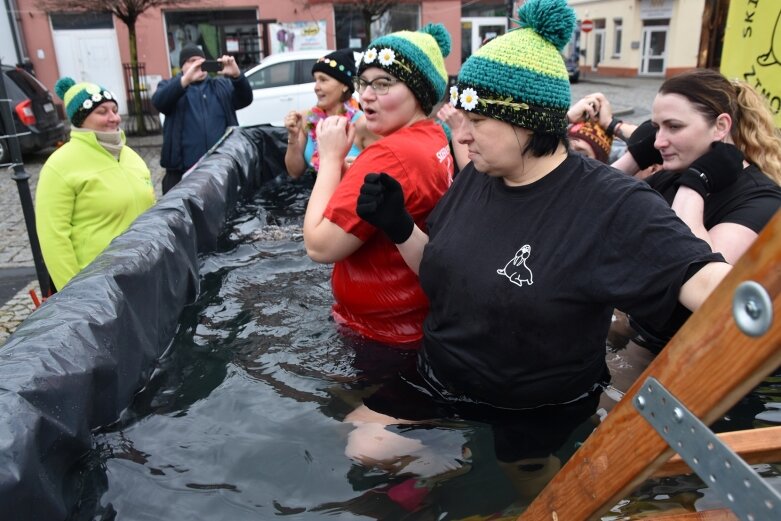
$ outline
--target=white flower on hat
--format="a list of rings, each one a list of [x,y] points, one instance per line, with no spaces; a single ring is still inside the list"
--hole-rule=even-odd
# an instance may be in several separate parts
[[[368,64],[374,62],[374,61],[377,57],[377,52],[375,48],[369,48],[365,53],[363,58],[364,62]]]
[[[93,94],[91,97],[92,101],[97,102],[101,101],[101,96],[98,92],[98,94]]]
[[[395,57],[395,52],[389,48],[385,48],[380,51],[379,57],[379,61],[381,65],[386,66],[393,64]]]
[[[103,93],[103,97],[108,100],[114,99],[113,98],[112,94],[108,91],[104,91]]]
[[[476,107],[479,98],[476,92],[473,88],[467,88],[461,93],[460,98],[461,106],[466,110],[470,111]]]
[[[459,95],[457,86],[451,86],[450,91],[450,101],[449,101],[452,106],[457,106],[458,100]]]
[[[87,110],[91,109],[93,105],[93,103],[91,99],[87,99],[82,103],[82,107]]]

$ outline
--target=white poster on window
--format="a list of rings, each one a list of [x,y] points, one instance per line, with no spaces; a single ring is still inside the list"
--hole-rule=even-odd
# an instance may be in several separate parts
[[[269,24],[269,39],[271,43],[271,54],[302,50],[323,50],[327,49],[326,35],[326,23],[324,19],[320,21],[279,23],[273,24]]]

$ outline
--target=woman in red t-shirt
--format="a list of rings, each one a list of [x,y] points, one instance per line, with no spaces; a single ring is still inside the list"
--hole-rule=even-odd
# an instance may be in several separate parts
[[[453,163],[446,136],[441,127],[428,117],[434,105],[444,97],[447,81],[444,58],[450,51],[450,37],[442,24],[430,24],[418,31],[401,31],[381,37],[370,44],[360,61],[355,82],[369,131],[383,137],[365,149],[348,169],[342,165],[355,137],[355,128],[344,117],[329,117],[319,122],[316,129],[320,159],[320,166],[304,219],[304,240],[308,255],[318,263],[334,263],[332,284],[335,300],[333,315],[337,323],[369,339],[404,348],[416,348],[422,336],[422,323],[428,309],[428,302],[419,285],[417,275],[409,269],[389,237],[359,218],[356,213],[356,201],[366,173],[383,171],[393,176],[404,188],[406,206],[416,224],[424,227],[426,217],[452,181]]]

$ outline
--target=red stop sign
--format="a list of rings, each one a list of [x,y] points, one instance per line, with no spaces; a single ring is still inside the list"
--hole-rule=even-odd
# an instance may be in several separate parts
[[[580,28],[583,33],[587,33],[591,31],[594,27],[594,23],[591,19],[586,19],[581,22],[581,26]]]

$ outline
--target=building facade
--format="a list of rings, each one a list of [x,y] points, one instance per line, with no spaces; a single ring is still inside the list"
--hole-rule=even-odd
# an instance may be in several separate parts
[[[150,9],[140,16],[136,25],[138,60],[143,66],[142,88],[153,91],[157,82],[178,72],[178,52],[186,42],[199,43],[209,57],[232,54],[244,70],[253,66],[268,54],[303,48],[364,47],[369,41],[361,20],[363,4],[373,3],[354,0],[323,1],[319,0],[201,0],[195,2]],[[51,90],[59,77],[68,75],[79,81],[95,81],[118,93],[121,112],[126,112],[130,78],[129,70],[130,50],[128,29],[120,20],[107,14],[48,12],[41,9],[38,0],[15,0],[16,13],[9,13],[10,18],[19,20],[29,62],[40,80]],[[401,0],[370,26],[372,36],[403,29],[417,29],[428,23],[443,23],[452,34],[454,51],[445,59],[449,74],[457,74],[461,61],[460,53],[455,51],[461,48],[461,0],[426,0],[415,2]],[[501,1],[486,2],[501,5]]]
[[[579,31],[581,55],[581,70],[591,74],[615,76],[654,76],[669,77],[697,66],[701,35],[703,13],[706,0],[568,0],[576,12],[579,24],[586,20],[591,21],[591,31]]]
[[[139,63],[143,64],[141,87],[153,92],[157,82],[177,72],[179,51],[186,42],[197,42],[211,58],[227,53],[235,56],[241,67],[247,69],[269,54],[303,48],[363,48],[371,38],[394,30],[415,29],[432,22],[444,23],[452,35],[452,51],[445,61],[448,73],[456,76],[462,62],[486,40],[508,30],[508,15],[516,16],[518,0],[400,0],[375,21],[368,22],[373,6],[381,2],[353,0],[201,0],[148,10],[139,18],[136,27]],[[580,53],[580,65],[584,74],[619,76],[647,75],[667,77],[697,66],[703,10],[707,0],[567,0],[576,12],[579,23],[589,20],[592,30],[576,30],[571,48]],[[41,9],[39,0],[7,0],[7,20],[17,22],[22,57],[19,62],[27,62],[42,82],[51,89],[58,78],[67,75],[79,81],[96,81],[118,93],[121,111],[125,112],[130,84],[129,73],[130,51],[127,27],[116,18],[105,14],[47,12]]]

